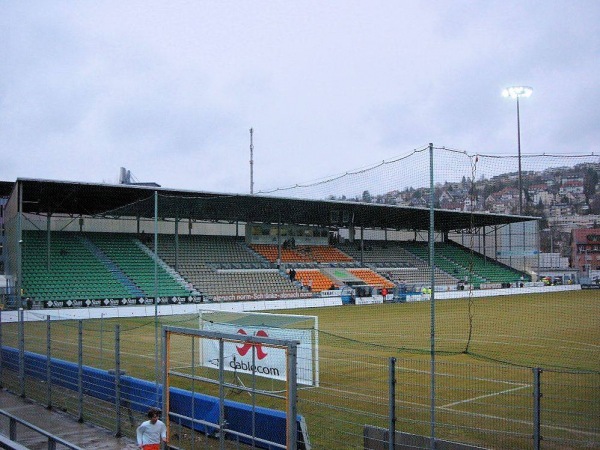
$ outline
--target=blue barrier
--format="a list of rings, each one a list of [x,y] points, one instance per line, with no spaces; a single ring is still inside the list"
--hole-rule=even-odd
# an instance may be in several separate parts
[[[283,445],[286,443],[286,416],[284,412],[267,408],[249,405],[225,399],[224,406],[227,429],[252,436],[252,414],[254,414],[255,432],[256,437]],[[170,391],[170,412],[212,423],[219,423],[219,398],[172,387]],[[121,385],[121,404],[144,414],[151,406],[161,407],[162,403],[162,386],[149,381],[122,375],[120,379]],[[115,374],[88,366],[82,366],[82,386],[84,394],[114,404],[116,400]],[[52,357],[50,369],[52,384],[71,390],[77,391],[79,369],[77,364]],[[46,380],[48,364],[46,356],[26,351],[24,355],[25,359],[25,376]],[[18,372],[19,358],[19,350],[11,347],[1,347],[2,368]],[[209,435],[216,433],[217,428],[202,424],[194,423],[190,420],[176,418],[173,422]],[[297,415],[299,448],[305,448],[304,442],[308,441],[303,416]],[[275,450],[277,447],[254,441],[256,447]],[[252,444],[252,439],[240,437],[240,442]]]

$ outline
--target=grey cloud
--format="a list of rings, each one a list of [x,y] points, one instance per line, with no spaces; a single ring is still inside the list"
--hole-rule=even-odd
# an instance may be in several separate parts
[[[429,143],[491,153],[515,152],[515,103],[500,96],[501,88],[520,82],[534,86],[534,96],[523,103],[523,143],[527,151],[597,151],[599,104],[600,5],[595,1],[568,2],[535,2],[359,2],[245,3],[131,2],[73,3],[5,2],[0,5],[0,42],[0,58],[9,63],[0,65],[0,146],[9,153],[0,172],[2,180],[32,174],[49,178],[82,176],[84,181],[112,180],[121,165],[129,165],[139,179],[152,179],[168,187],[247,192],[249,180],[248,128],[254,127],[256,188],[283,186],[317,179],[392,158]],[[39,162],[51,152],[54,156],[50,165]]]

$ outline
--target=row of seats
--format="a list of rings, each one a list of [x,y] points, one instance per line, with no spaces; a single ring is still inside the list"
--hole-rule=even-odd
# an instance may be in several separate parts
[[[389,244],[370,243],[364,244],[362,249],[356,243],[352,244],[341,244],[339,247],[347,254],[351,256],[354,260],[361,261],[366,265],[372,266],[389,267],[416,267],[425,265],[422,260],[416,258],[399,245]]]
[[[252,244],[251,248],[271,263],[275,263],[279,258],[281,263],[306,262],[313,262],[309,256],[295,249],[287,249],[282,248],[280,253],[278,248],[276,245],[260,244]]]
[[[484,278],[479,276],[470,270],[459,265],[447,259],[438,253],[434,253],[434,260],[435,266],[441,269],[455,278],[455,283],[459,281],[465,281],[477,287],[486,280]],[[427,243],[414,242],[416,243],[406,243],[405,248],[412,253],[425,260],[429,258],[429,249]]]
[[[194,285],[204,295],[209,297],[221,296],[261,294],[298,294],[298,288],[288,279],[277,272],[248,271],[243,273],[217,273],[213,271],[197,271],[182,272]]]
[[[357,277],[365,281],[365,283],[369,285],[378,287],[379,289],[383,288],[392,289],[396,286],[394,283],[369,269],[348,269],[348,271]]]
[[[175,253],[175,240],[173,236],[158,238],[158,249],[159,257],[174,268],[175,264],[179,274],[204,296],[209,298],[221,296],[239,296],[257,294],[276,294],[280,293],[293,294],[298,292],[297,287],[281,274],[275,271],[273,266],[265,259],[252,250],[240,238],[219,236],[178,236],[177,255]],[[236,273],[220,271],[220,269],[237,269],[244,270]],[[264,271],[271,268],[270,272]]]
[[[130,292],[115,278],[113,273],[86,248],[81,236],[73,233],[51,233],[49,242],[46,232],[24,231],[23,236],[22,256],[23,266],[23,287],[24,295],[38,301],[53,300],[100,299],[110,296],[115,298],[130,297]]]
[[[530,282],[530,277],[520,272],[498,263],[475,252],[471,252],[467,249],[459,247],[455,245],[436,245],[436,251],[456,264],[465,267],[465,260],[472,266],[472,270],[488,282],[492,282],[509,283],[518,281],[522,278]]]
[[[263,261],[250,251],[241,238],[222,236],[209,236],[183,235],[178,237],[177,244],[178,259],[186,259],[189,257],[208,263],[259,263]],[[158,252],[164,260],[173,265],[175,261],[176,246],[175,237],[171,235],[167,236],[161,236],[158,241]],[[153,250],[153,245],[149,245],[149,249]]]
[[[312,260],[318,263],[337,263],[354,262],[354,259],[337,248],[329,246],[299,246],[297,251],[304,254]]]
[[[23,286],[24,295],[38,301],[54,300],[120,298],[130,298],[142,295],[153,296],[155,289],[153,260],[136,246],[129,235],[58,232],[51,232],[49,246],[47,232],[25,231],[23,235]],[[190,296],[190,291],[179,284],[160,266],[157,286],[159,296]],[[100,245],[104,246],[107,251],[101,250]],[[92,238],[99,244],[93,243]]]
[[[361,250],[356,244],[343,244],[336,248],[332,246],[303,246],[281,249],[281,272],[275,267],[280,252],[276,245],[247,245],[241,237],[181,235],[176,242],[173,235],[160,235],[158,241],[159,263],[155,264],[152,253],[154,242],[144,236],[120,233],[82,233],[52,232],[48,259],[48,238],[45,232],[26,231],[24,235],[23,256],[24,287],[28,294],[36,298],[77,298],[134,297],[140,295],[153,296],[155,289],[155,268],[158,268],[158,296],[188,296],[196,291],[206,296],[286,293],[292,295],[302,286],[306,289],[310,286],[314,292],[330,289],[337,281],[325,275],[326,267],[344,268],[355,277],[372,286],[392,288],[396,282],[416,283],[429,283],[431,276],[427,262],[429,249],[426,243],[411,242],[395,243],[366,243]],[[478,254],[466,254],[462,248],[445,244],[436,244],[436,284],[453,284],[467,277],[475,283],[520,276],[519,272],[484,259]],[[291,281],[282,269],[296,267],[296,282]],[[473,276],[474,271],[460,265],[467,261],[484,276]],[[358,263],[354,258],[362,258],[363,264]]]
[[[334,281],[316,269],[302,269],[296,271],[295,279],[299,281],[305,288],[313,292],[319,292],[330,289],[334,285]]]
[[[132,236],[123,234],[107,233],[90,233],[89,238],[111,261],[115,262],[119,269],[141,289],[147,296],[152,297],[156,290],[159,296],[175,296],[186,297],[192,293],[179,283],[146,253],[140,247]],[[157,281],[155,287],[155,277]]]
[[[431,283],[431,268],[421,268],[416,270],[414,269],[406,268],[404,269],[382,269],[377,271],[379,273],[396,284],[418,285],[429,284]],[[436,268],[434,274],[436,284],[441,285],[453,285],[457,283],[457,279],[447,274],[440,269]]]

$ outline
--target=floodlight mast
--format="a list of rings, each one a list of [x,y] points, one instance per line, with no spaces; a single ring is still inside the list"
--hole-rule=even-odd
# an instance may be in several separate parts
[[[250,128],[250,181],[250,194],[253,195],[254,193],[253,166],[254,163],[253,158],[253,128]]]
[[[528,98],[527,97],[531,96],[533,89],[527,86],[512,86],[503,90],[502,95],[505,97],[516,99],[517,113],[517,132],[518,154],[518,179],[519,201],[519,215],[523,213],[522,175],[521,162],[521,150],[520,127],[520,121],[519,98],[522,97]]]

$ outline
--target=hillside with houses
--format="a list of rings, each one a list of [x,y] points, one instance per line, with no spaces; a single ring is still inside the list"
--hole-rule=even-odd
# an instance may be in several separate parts
[[[552,167],[539,172],[535,171],[522,171],[523,201],[523,215],[541,217],[541,239],[542,251],[554,251],[567,254],[569,237],[572,229],[596,227],[600,224],[600,162],[578,164],[572,167]],[[438,183],[435,187],[434,198],[434,207],[463,212],[485,212],[501,214],[519,214],[518,172],[513,172],[476,180],[465,177],[459,182]],[[382,195],[371,195],[368,191],[364,191],[361,197],[343,200],[417,207],[429,207],[429,188],[422,187],[416,188],[410,187],[403,190],[392,191]]]

